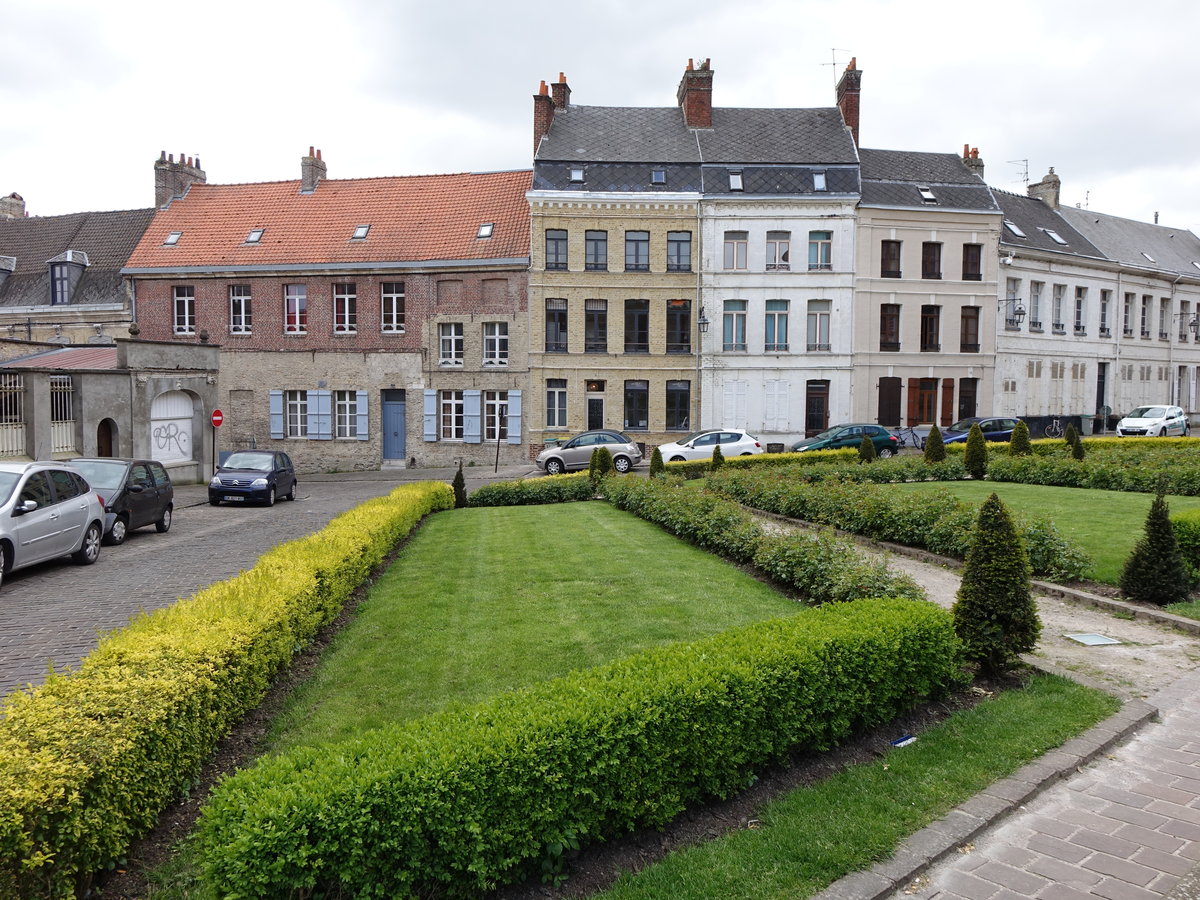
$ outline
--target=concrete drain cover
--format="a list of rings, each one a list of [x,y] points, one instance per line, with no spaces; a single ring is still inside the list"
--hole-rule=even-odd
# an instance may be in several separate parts
[[[1121,642],[1115,639],[1105,636],[1097,634],[1081,633],[1083,634],[1066,634],[1065,637],[1084,645],[1089,646],[1094,646],[1120,644]]]

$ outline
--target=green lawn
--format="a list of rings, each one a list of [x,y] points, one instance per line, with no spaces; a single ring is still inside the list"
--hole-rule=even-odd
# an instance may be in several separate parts
[[[422,716],[455,702],[470,702],[665,643],[693,639],[737,625],[798,611],[797,604],[718,558],[687,545],[654,526],[600,502],[521,507],[466,509],[444,512],[428,519],[388,572],[375,583],[354,620],[327,650],[317,675],[296,695],[273,733],[277,748],[303,743],[324,744],[388,722]]]
[[[1079,545],[1091,556],[1094,566],[1091,579],[1108,584],[1117,584],[1125,561],[1137,540],[1141,537],[1146,516],[1153,498],[1150,494],[996,482],[961,481],[918,484],[890,485],[897,490],[928,490],[935,487],[944,488],[965,501],[979,505],[994,491],[1011,511],[1040,515],[1051,519],[1066,537]],[[1200,508],[1200,497],[1168,496],[1171,511]]]

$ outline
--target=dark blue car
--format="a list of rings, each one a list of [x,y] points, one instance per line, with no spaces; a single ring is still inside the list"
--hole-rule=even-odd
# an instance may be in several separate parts
[[[292,462],[287,453],[281,451],[259,450],[244,450],[232,453],[219,468],[210,481],[208,489],[209,503],[215,506],[223,502],[259,502],[271,507],[278,498],[295,500],[297,482]]]
[[[950,426],[942,432],[942,439],[944,444],[966,441],[972,424],[978,424],[986,441],[1005,442],[1010,441],[1013,430],[1020,419],[1012,417],[968,417]]]

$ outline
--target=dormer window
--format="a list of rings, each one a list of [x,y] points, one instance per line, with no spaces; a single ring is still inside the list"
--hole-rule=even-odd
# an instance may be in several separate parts
[[[61,305],[70,303],[75,289],[89,263],[87,255],[84,251],[67,250],[48,261],[50,284],[50,301],[52,305]]]
[[[256,228],[251,230],[245,240],[245,243],[250,244],[256,244],[260,242],[266,229],[260,228]]]
[[[481,239],[493,237],[494,223],[483,223],[479,225],[476,237]]]
[[[665,185],[667,180],[666,177],[666,171],[662,169],[655,169],[651,171],[651,185]]]
[[[815,171],[813,174],[813,187],[814,191],[827,191],[826,178],[826,171]]]
[[[179,241],[182,235],[182,231],[171,231],[166,237],[163,242],[163,246],[175,246]]]
[[[1042,231],[1055,242],[1061,245],[1066,245],[1067,241],[1062,238],[1056,231],[1048,228],[1041,228]]]
[[[371,225],[357,225],[355,228],[351,239],[357,241],[365,240],[367,238]]]
[[[1149,254],[1144,251],[1141,251],[1141,255],[1147,260],[1152,263],[1156,264],[1156,260]]]
[[[1013,222],[1009,220],[1004,220],[1004,224],[1011,234],[1020,238],[1026,238],[1027,236],[1021,228]]]
[[[930,204],[937,204],[937,199],[929,187],[922,187],[920,186],[917,188],[923,203]]]
[[[730,191],[743,191],[743,173],[740,171],[731,171],[729,174],[729,187]]]
[[[580,166],[581,167],[571,167],[569,171],[569,179],[571,183],[583,183],[585,180],[585,168]]]

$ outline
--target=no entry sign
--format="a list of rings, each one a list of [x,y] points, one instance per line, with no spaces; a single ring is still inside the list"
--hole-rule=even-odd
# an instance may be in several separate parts
[[[211,421],[214,428],[222,425],[224,417],[222,411],[217,409],[212,412]]]

